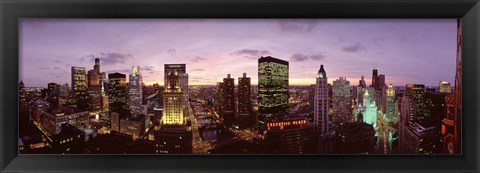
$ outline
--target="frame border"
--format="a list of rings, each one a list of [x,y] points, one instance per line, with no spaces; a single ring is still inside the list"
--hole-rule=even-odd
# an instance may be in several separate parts
[[[480,43],[480,4],[478,0],[329,0],[302,0],[298,1],[288,0],[284,1],[278,0],[204,0],[200,1],[188,0],[165,0],[161,1],[149,0],[83,0],[0,0],[0,160],[0,172],[81,172],[145,172],[156,171],[179,172],[310,172],[318,171],[339,172],[478,172],[480,166],[478,145],[480,144],[479,130],[480,96],[479,55]],[[428,156],[410,155],[376,155],[372,156],[362,155],[304,155],[275,155],[244,156],[234,155],[177,155],[173,156],[159,155],[17,155],[18,105],[18,18],[463,18],[462,31],[463,35],[462,50],[462,92],[467,94],[462,95],[463,110],[462,155],[438,155]]]

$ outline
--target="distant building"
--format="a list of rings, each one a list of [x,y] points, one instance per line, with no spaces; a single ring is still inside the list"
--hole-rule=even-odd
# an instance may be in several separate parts
[[[371,87],[373,87],[373,88],[377,89],[378,85],[378,70],[375,66],[372,71],[372,83]]]
[[[55,83],[48,83],[47,90],[47,100],[50,104],[50,108],[53,109],[59,108],[59,103],[60,85],[59,85]]]
[[[316,80],[315,91],[313,108],[314,116],[314,124],[316,127],[318,131],[320,136],[325,136],[329,134],[329,118],[328,114],[329,106],[328,108],[329,103],[328,86],[327,82],[328,82],[326,73],[322,64],[317,74]]]
[[[343,77],[340,77],[340,78],[334,81],[333,80],[332,91],[332,97],[333,115],[333,119],[334,123],[341,124],[339,123],[344,123],[353,121],[354,119],[352,112],[351,104],[350,91],[350,82]]]
[[[142,77],[139,66],[134,66],[129,77],[128,91],[129,105],[130,110],[132,114],[135,114],[146,113],[141,111],[143,111],[143,100]]]
[[[268,56],[266,57],[260,57],[258,60],[258,112],[259,124],[264,125],[264,121],[268,118],[276,116],[286,115],[289,113],[288,108],[288,103],[289,95],[288,91],[289,81],[289,62]]]
[[[77,108],[82,111],[85,111],[89,109],[88,104],[88,95],[86,69],[85,67],[78,67],[72,66],[71,69],[71,87],[72,95],[76,102]]]
[[[251,98],[252,93],[251,78],[246,76],[246,73],[243,73],[243,77],[239,77],[238,80],[238,93],[237,97],[238,103],[238,123],[240,128],[251,128],[256,126],[257,119],[256,114],[254,114],[252,107],[252,96]]]
[[[265,145],[266,145],[265,152],[268,154],[301,154],[316,153],[316,148],[317,136],[315,132],[313,124],[309,122],[309,121],[302,117],[293,117],[287,118],[275,117],[275,118],[268,120],[266,124]]]
[[[438,86],[438,92],[441,93],[452,93],[452,91],[450,83],[445,81],[439,81]]]

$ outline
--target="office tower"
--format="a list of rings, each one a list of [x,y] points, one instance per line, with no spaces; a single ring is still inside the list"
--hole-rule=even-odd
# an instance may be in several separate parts
[[[133,66],[132,69],[131,73],[129,76],[129,87],[128,85],[129,104],[130,110],[132,114],[138,114],[142,113],[143,105],[143,96],[142,81],[142,77],[139,66]]]
[[[234,93],[235,91],[234,80],[235,79],[230,77],[230,73],[226,76],[228,77],[223,79],[223,107],[222,116],[221,116],[223,120],[225,125],[228,127],[232,126],[235,122],[235,97]]]
[[[432,125],[435,127],[434,132],[434,140],[433,145],[434,143],[434,148],[433,152],[438,154],[439,153],[443,153],[444,136],[441,131],[442,127],[442,120],[447,117],[446,116],[447,109],[446,105],[446,97],[449,96],[453,96],[453,94],[443,93],[433,93],[427,92],[424,97],[426,106],[427,106],[426,109],[430,115],[428,116],[431,117]]]
[[[364,79],[364,77],[362,74],[361,79],[360,81],[359,79],[359,86],[364,87],[366,87],[366,83]]]
[[[164,67],[164,83],[165,89],[168,79],[167,79],[170,73],[170,72],[174,71],[178,73],[179,83],[180,88],[183,95],[182,96],[183,100],[182,101],[184,110],[183,112],[184,116],[188,116],[189,99],[188,94],[189,96],[188,77],[188,73],[186,73],[186,64],[165,64]]]
[[[59,106],[59,101],[60,85],[59,85],[55,83],[48,83],[47,90],[47,100],[50,104],[50,108],[53,109],[57,109]]]
[[[391,84],[390,84],[387,89],[386,92],[386,118],[387,122],[391,123],[395,121],[397,119],[398,109],[396,98],[395,90]]]
[[[245,72],[244,74],[243,72],[243,76],[238,78],[238,93],[237,97],[238,103],[238,119],[239,127],[242,128],[250,128],[255,127],[257,119],[254,113],[253,114],[252,103],[252,99],[251,95],[252,95],[251,89],[252,89],[251,85],[251,81],[250,77],[247,77]]]
[[[340,78],[334,81],[333,80],[332,91],[332,97],[333,115],[333,119],[334,123],[342,123],[349,122],[353,121],[352,117],[352,113],[350,95],[350,82],[343,77],[340,77]]]
[[[378,69],[375,67],[374,66],[372,73],[372,84],[371,86],[376,89],[377,89],[378,73]]]
[[[329,96],[327,82],[327,76],[323,66],[322,64],[320,68],[317,73],[315,89],[314,104],[314,125],[315,125],[320,136],[325,136],[329,134],[329,124],[328,111],[329,99],[328,101]]]
[[[259,124],[264,124],[265,120],[268,118],[276,116],[283,116],[289,114],[288,107],[288,101],[289,95],[288,91],[289,63],[286,61],[282,60],[268,56],[266,57],[260,57],[258,61],[258,112]]]
[[[111,73],[108,75],[109,81],[109,111],[111,112],[115,112],[119,114],[120,118],[128,117],[130,115],[130,111],[128,109],[127,103],[126,76],[125,74],[117,73]]]
[[[179,72],[174,70],[170,70],[167,76],[167,80],[165,83],[165,89],[163,95],[163,110],[164,108],[162,119],[162,124],[173,125],[183,125],[186,123],[185,118],[183,112],[184,111],[183,106],[183,96],[182,89],[180,85]]]
[[[445,81],[439,81],[438,86],[438,92],[441,93],[452,93],[452,91],[450,83]]]
[[[373,154],[376,142],[375,139],[375,132],[374,127],[366,123],[357,121],[358,122],[348,122],[340,126],[336,129],[335,138],[335,143],[334,147],[335,153],[340,154]],[[360,116],[356,119],[361,119],[362,117]]]
[[[77,107],[78,111],[83,111],[88,110],[88,95],[86,69],[85,67],[78,67],[72,66],[71,69],[71,75],[72,95],[75,100]]]
[[[415,100],[410,96],[406,95],[401,95],[398,100],[399,100],[400,113],[398,129],[399,139],[398,144],[398,148],[404,148],[406,137],[407,133],[406,131],[408,126],[411,122],[415,122],[417,114],[416,112],[417,112],[416,108],[417,108]]]
[[[428,123],[428,119],[431,117],[428,117],[428,112],[426,112],[426,106],[424,102],[425,86],[422,84],[407,84],[406,87],[406,94],[414,99],[416,107],[416,115],[417,113],[416,120],[414,121],[421,123]]]
[[[87,78],[89,101],[89,110],[93,112],[97,112],[101,111],[102,107],[102,101],[103,99],[101,94],[102,92],[103,81],[102,80],[102,75],[100,72],[100,62],[99,58],[95,58],[95,64],[93,70],[89,70],[88,73]]]
[[[83,127],[85,127],[89,125],[89,121],[88,117],[89,115],[88,111],[79,112],[75,112],[68,110],[59,110],[51,113],[47,112],[42,112],[41,117],[42,115],[41,124],[42,128],[46,130],[49,134],[50,135],[57,134],[61,132],[61,125],[64,124],[70,124],[78,128]]]
[[[314,153],[316,150],[316,145],[317,137],[316,137],[313,124],[311,123],[303,117],[291,117],[285,118],[279,117],[275,117],[269,119],[266,124],[266,132],[265,136],[266,148],[266,153],[271,154],[293,154]]]
[[[403,127],[404,128],[403,132],[404,134],[399,142],[399,153],[404,154],[433,154],[434,127],[430,126],[426,127],[416,122],[410,122],[409,124]]]
[[[224,91],[223,82],[217,82],[216,87],[215,104],[215,109],[217,114],[222,118],[224,103]]]
[[[68,84],[69,83],[66,83],[60,86],[60,92],[59,96],[63,99],[68,99],[70,96],[70,88]]]
[[[382,74],[378,76],[377,81],[377,89],[379,90],[384,87],[386,86],[385,81],[385,75]]]

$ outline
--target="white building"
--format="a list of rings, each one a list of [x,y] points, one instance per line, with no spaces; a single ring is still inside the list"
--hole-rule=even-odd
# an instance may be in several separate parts
[[[319,130],[320,136],[324,136],[328,134],[329,132],[329,117],[328,119],[329,97],[328,92],[327,77],[326,73],[323,67],[323,65],[322,64],[317,74],[316,81],[315,89],[314,104],[314,124]]]
[[[142,76],[140,72],[140,67],[138,66],[133,66],[132,69],[131,73],[129,76],[129,87],[128,91],[129,99],[129,107],[132,114],[141,114],[143,110],[143,102],[142,81]]]

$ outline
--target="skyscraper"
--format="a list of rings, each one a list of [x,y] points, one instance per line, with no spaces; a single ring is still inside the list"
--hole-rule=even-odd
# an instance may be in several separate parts
[[[266,57],[262,57],[258,59],[258,113],[259,123],[264,124],[266,118],[277,116],[280,116],[288,114],[288,92],[289,62],[268,56]]]
[[[88,102],[87,83],[86,68],[84,67],[78,67],[72,66],[71,69],[71,77],[72,95],[76,102],[77,107],[79,111],[83,111],[88,110]]]
[[[397,106],[395,90],[391,84],[390,84],[387,89],[386,92],[386,114],[387,122],[391,123],[392,122],[398,118],[397,116],[398,110],[398,106]]]
[[[237,97],[238,103],[238,121],[240,128],[250,128],[255,126],[256,124],[256,119],[257,119],[253,112],[252,107],[252,102],[251,81],[250,77],[246,77],[246,73],[243,73],[243,77],[239,77],[238,80],[238,93]]]
[[[424,102],[425,86],[426,85],[420,84],[407,84],[406,87],[406,94],[414,99],[416,107],[416,121],[423,125],[425,125],[421,123],[427,123],[428,121],[428,114],[426,111],[426,106]]]
[[[372,87],[376,89],[377,89],[378,72],[378,69],[375,67],[374,66],[372,73]]]
[[[59,85],[55,83],[48,83],[47,94],[47,100],[50,104],[50,108],[55,109],[59,107],[59,101],[60,85]]]
[[[186,64],[165,64],[164,67],[164,85],[166,89],[167,78],[172,70],[178,73],[179,82],[179,86],[181,89],[182,94],[183,92],[182,99],[184,100],[182,100],[184,111],[183,110],[184,116],[188,116],[189,97],[188,96],[189,92],[188,83],[188,73],[186,73]]]
[[[342,123],[349,122],[353,121],[352,110],[351,106],[350,93],[350,82],[343,77],[340,77],[340,78],[334,81],[333,80],[332,90],[333,118],[334,122],[337,123]]]
[[[326,136],[329,132],[329,123],[328,110],[329,100],[327,80],[327,76],[323,66],[322,64],[317,74],[316,81],[315,89],[314,104],[314,125],[316,126],[320,136]]]
[[[130,111],[128,110],[127,101],[126,79],[126,75],[125,74],[117,73],[112,73],[108,75],[109,81],[109,106],[110,112],[115,112],[119,113],[120,118],[124,118],[129,116],[130,115]]]
[[[101,96],[103,82],[102,81],[102,76],[100,72],[100,62],[99,58],[95,58],[95,64],[93,70],[89,70],[88,73],[87,78],[88,78],[87,82],[88,86],[89,104],[89,110],[92,111],[100,111],[102,107],[102,94]]]
[[[234,78],[231,78],[230,73],[226,76],[228,77],[223,79],[223,104],[222,119],[224,120],[224,124],[228,126],[232,126],[235,122],[235,112],[236,114],[235,105],[235,97],[234,95],[235,91]]]
[[[183,111],[184,111],[183,95],[181,86],[180,85],[179,72],[174,70],[170,70],[167,76],[167,80],[165,82],[165,89],[163,95],[163,109],[162,124],[171,125],[183,125],[186,123]]]
[[[364,87],[366,87],[366,83],[364,79],[364,76],[361,76],[361,80],[359,80],[359,86]]]
[[[142,113],[143,97],[142,81],[142,77],[139,66],[133,66],[132,69],[131,73],[129,76],[129,87],[128,85],[129,104],[130,110],[132,114],[138,114]]]

